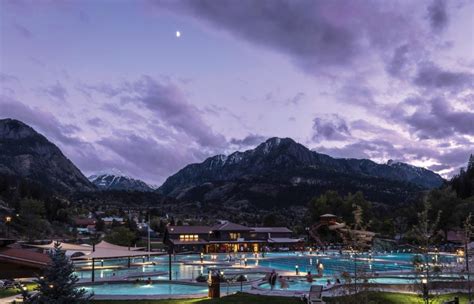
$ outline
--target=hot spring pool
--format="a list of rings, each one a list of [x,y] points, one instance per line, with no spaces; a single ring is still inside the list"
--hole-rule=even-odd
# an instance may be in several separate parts
[[[96,295],[171,295],[194,294],[200,294],[204,295],[208,293],[208,289],[207,285],[193,285],[174,283],[161,283],[145,284],[123,283],[119,283],[115,284],[101,284],[84,286],[80,287],[85,289],[89,293],[93,293]],[[228,294],[240,291],[241,286],[229,286],[224,283],[221,286],[221,294]],[[244,290],[250,289],[250,285],[242,286],[243,291]]]

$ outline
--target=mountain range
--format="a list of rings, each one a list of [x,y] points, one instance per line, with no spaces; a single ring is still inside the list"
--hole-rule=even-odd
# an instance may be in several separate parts
[[[337,159],[311,150],[289,138],[271,138],[255,148],[244,152],[236,152],[229,155],[218,155],[208,158],[203,163],[189,165],[167,179],[159,189],[164,194],[183,200],[218,201],[225,203],[240,203],[261,204],[265,206],[273,205],[304,204],[315,195],[321,194],[327,190],[336,190],[343,193],[362,191],[369,200],[388,202],[403,202],[414,193],[440,186],[444,181],[439,175],[429,170],[390,160],[387,164],[378,164],[368,159]]]
[[[134,191],[138,191],[147,192],[155,190],[146,183],[140,180],[130,177],[119,174],[103,173],[89,176],[88,178],[98,189],[105,190],[117,190]]]
[[[35,182],[49,189],[62,192],[91,191],[97,189],[69,159],[65,157],[61,150],[42,135],[36,132],[34,129],[20,121],[11,119],[2,119],[0,122],[0,175],[6,176],[10,176]]]
[[[386,164],[378,164],[370,160],[362,159],[337,159],[311,150],[289,138],[271,138],[251,150],[224,155],[213,156],[198,164],[190,164],[168,178],[156,192],[184,201],[198,201],[204,203],[219,203],[233,205],[251,205],[263,207],[295,205],[305,205],[311,198],[328,190],[336,190],[343,194],[351,192],[362,191],[368,199],[376,202],[393,203],[404,202],[414,194],[442,185],[443,179],[432,171],[399,162],[390,161]],[[78,192],[104,190],[122,190],[153,191],[152,187],[140,180],[115,174],[98,174],[87,179],[75,165],[52,143],[29,126],[17,120],[4,119],[0,121],[0,175],[16,176],[37,182],[59,192]]]

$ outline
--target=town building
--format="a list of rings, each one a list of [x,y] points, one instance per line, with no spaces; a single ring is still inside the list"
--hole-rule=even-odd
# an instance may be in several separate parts
[[[168,226],[165,232],[164,239],[164,243],[170,247],[173,252],[181,252],[186,251],[212,253],[223,252],[258,252],[271,250],[273,248],[286,248],[297,249],[302,247],[303,240],[298,238],[292,238],[292,231],[285,227],[249,227],[227,221],[221,221],[212,226]]]

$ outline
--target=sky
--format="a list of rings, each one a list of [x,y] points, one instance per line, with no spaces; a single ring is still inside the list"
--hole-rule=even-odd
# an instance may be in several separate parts
[[[0,118],[15,118],[29,124],[57,145],[86,175],[114,170],[157,185],[189,163],[201,162],[209,156],[253,148],[269,137],[290,137],[315,151],[342,158],[368,158],[383,164],[390,159],[425,167],[447,177],[457,173],[474,151],[474,0],[433,1],[309,0],[191,0],[159,1],[104,0],[94,1],[0,0]]]

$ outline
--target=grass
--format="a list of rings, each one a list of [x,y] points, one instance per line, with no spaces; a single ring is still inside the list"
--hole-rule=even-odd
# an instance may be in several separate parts
[[[327,303],[340,304],[362,303],[373,304],[397,304],[401,303],[406,304],[424,304],[422,297],[418,295],[396,293],[386,292],[365,292],[367,293],[362,293],[356,296],[347,296],[331,298],[323,298]],[[453,300],[455,296],[459,297],[461,304],[468,303],[468,299],[467,294],[445,294],[447,295],[433,296],[430,300],[430,304],[441,304],[448,300]]]
[[[16,295],[21,293],[21,290],[17,288],[11,288],[7,289],[4,289],[0,290],[0,298],[10,297],[11,296]],[[36,288],[37,284],[35,283],[27,283],[25,284],[26,286],[28,291],[32,291]]]
[[[164,300],[103,300],[93,301],[94,304],[130,304],[134,303],[141,304],[298,304],[302,304],[301,300],[297,298],[291,298],[253,295],[243,293],[239,293],[234,295],[229,296],[218,299],[186,299]],[[396,293],[382,292],[368,292],[357,296],[349,296],[330,298],[323,298],[327,303],[338,304],[358,304],[362,303],[367,304],[423,304],[421,296]],[[441,304],[447,300],[453,300],[455,296],[459,296],[460,304],[467,304],[467,294],[447,294],[431,298],[431,304]]]
[[[94,304],[130,304],[134,303],[141,304],[301,304],[302,302],[298,299],[294,298],[290,298],[267,296],[263,296],[253,295],[242,293],[237,293],[237,294],[228,296],[218,299],[186,299],[164,300],[115,300],[93,301]]]

